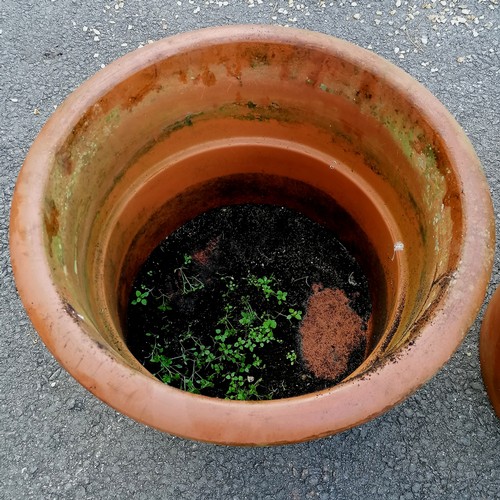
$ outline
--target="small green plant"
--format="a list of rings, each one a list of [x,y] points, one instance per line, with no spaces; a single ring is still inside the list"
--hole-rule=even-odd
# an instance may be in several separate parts
[[[168,298],[165,294],[161,294],[158,298],[157,296],[157,300],[162,300],[162,303],[158,306],[158,310],[164,312],[172,310],[172,307],[169,302]]]
[[[270,277],[264,276],[260,278],[254,275],[249,275],[247,279],[248,282],[262,291],[266,299],[269,300],[270,297],[274,296],[277,300],[278,304],[280,305],[286,301],[287,297],[287,293],[280,290],[273,290],[272,286],[276,279],[272,276]]]
[[[191,276],[186,273],[188,267],[192,262],[192,256],[185,254],[183,257],[184,265],[174,269],[174,273],[176,273],[180,278],[182,294],[184,295],[195,292],[205,287],[203,283],[197,276]]]
[[[284,292],[280,290],[279,289],[276,293],[276,297],[278,301],[279,306],[280,305],[284,302],[286,301],[287,296],[287,292]]]
[[[294,308],[289,308],[289,314],[286,315],[286,317],[289,321],[290,320],[293,318],[299,321],[302,320],[302,311],[293,309]]]
[[[141,285],[141,290],[136,290],[135,293],[135,297],[131,302],[132,305],[141,305],[146,306],[148,302],[147,297],[149,296],[150,292],[144,285]]]
[[[198,393],[205,388],[214,386],[211,381],[200,376],[198,372],[194,369],[187,375],[186,368],[199,366],[197,358],[202,357],[207,354],[206,347],[198,343],[193,347],[188,348],[184,346],[183,342],[194,338],[189,331],[182,336],[181,347],[181,355],[174,357],[169,357],[164,354],[164,348],[158,345],[158,337],[148,332],[146,335],[154,338],[150,358],[151,363],[158,363],[160,366],[155,375],[160,377],[164,383],[171,384],[174,382],[179,382],[182,389],[194,393]]]
[[[254,275],[249,275],[247,279],[249,283],[260,289],[263,293],[267,300],[274,294],[274,292],[271,287],[274,279],[273,277],[267,278],[269,277],[264,276],[260,278]]]
[[[297,359],[297,355],[295,351],[293,350],[291,351],[289,351],[286,355],[287,360],[289,360],[290,364],[293,365],[294,365]]]

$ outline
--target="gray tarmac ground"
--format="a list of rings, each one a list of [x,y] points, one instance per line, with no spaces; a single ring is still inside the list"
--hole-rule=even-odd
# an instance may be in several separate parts
[[[400,66],[427,87],[444,103],[468,134],[480,158],[489,181],[497,213],[500,209],[500,8],[498,0],[319,1],[315,0],[173,0],[0,0],[0,279],[0,498],[9,499],[273,499],[425,499],[500,499],[500,421],[495,418],[481,381],[478,354],[478,337],[482,312],[454,357],[432,380],[408,400],[377,419],[358,428],[322,440],[283,447],[243,449],[195,443],[157,432],[118,414],[80,387],[56,362],[37,338],[17,295],[9,262],[8,224],[11,196],[19,170],[30,145],[46,120],[67,95],[102,66],[150,41],[201,27],[239,23],[279,24],[314,30],[343,38],[369,49]],[[487,300],[500,279],[500,260],[497,256]]]

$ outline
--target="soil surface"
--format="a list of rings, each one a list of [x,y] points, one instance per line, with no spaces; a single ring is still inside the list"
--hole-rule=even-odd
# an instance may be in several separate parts
[[[331,387],[351,373],[365,359],[366,339],[371,309],[367,279],[358,264],[332,232],[296,211],[277,206],[248,204],[218,208],[202,214],[176,230],[154,250],[139,272],[133,285],[126,319],[127,341],[132,352],[146,368],[163,381],[179,388],[215,397],[239,399],[254,399],[291,397]],[[221,368],[221,360],[231,359]]]

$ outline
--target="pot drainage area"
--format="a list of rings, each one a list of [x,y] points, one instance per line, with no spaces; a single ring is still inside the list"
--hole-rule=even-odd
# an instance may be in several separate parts
[[[228,399],[276,399],[296,396],[324,389],[341,381],[362,364],[370,349],[372,307],[367,277],[358,262],[330,229],[296,210],[277,205],[248,203],[214,208],[193,218],[173,232],[156,247],[142,266],[133,283],[125,320],[126,342],[133,355],[153,374],[165,383],[190,392]]]

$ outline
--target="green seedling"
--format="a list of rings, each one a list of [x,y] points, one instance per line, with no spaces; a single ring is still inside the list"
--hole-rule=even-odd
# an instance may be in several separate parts
[[[195,292],[204,288],[203,282],[197,277],[186,274],[187,268],[192,262],[192,256],[185,254],[183,257],[184,265],[178,268],[174,269],[174,273],[177,273],[180,279],[181,284],[180,285],[183,295]]]
[[[157,309],[163,312],[166,312],[172,310],[172,305],[171,307],[169,299],[166,294],[161,293],[159,296],[155,296],[155,300],[160,301],[161,299],[161,304],[157,306]]]
[[[287,294],[287,292],[284,292],[280,290],[279,289],[276,293],[276,297],[278,301],[279,306],[280,305],[284,302],[286,302]]]
[[[150,293],[150,291],[146,289],[145,285],[141,285],[142,292],[141,290],[136,290],[135,293],[135,297],[131,302],[132,305],[141,305],[146,306],[148,302],[147,299]]]
[[[261,290],[267,300],[276,293],[272,290],[271,285],[275,279],[272,277],[269,278],[265,276],[258,278],[254,275],[250,275],[247,279],[249,283],[255,286]]]
[[[295,351],[293,350],[291,351],[289,351],[286,355],[287,360],[289,361],[292,366],[294,365],[297,359],[297,355]]]
[[[293,309],[294,308],[289,308],[289,314],[286,315],[286,317],[289,321],[290,320],[293,318],[299,321],[303,320],[302,319],[302,311]]]

